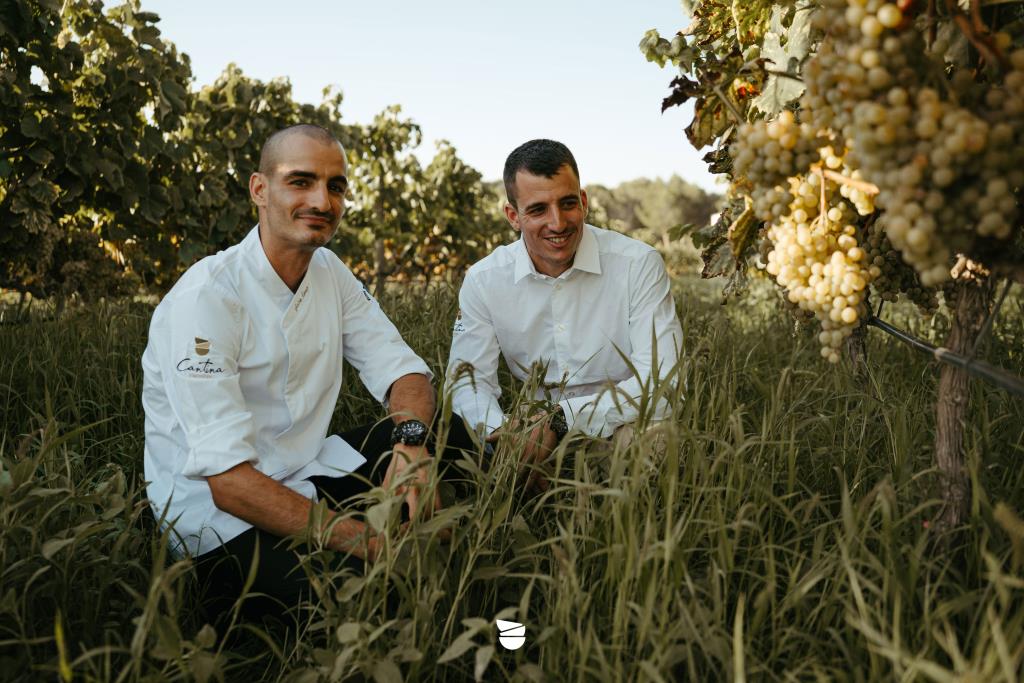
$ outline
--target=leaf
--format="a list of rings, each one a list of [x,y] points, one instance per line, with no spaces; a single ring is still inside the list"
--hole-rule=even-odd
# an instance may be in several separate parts
[[[744,210],[729,227],[727,237],[731,245],[734,258],[739,259],[747,249],[756,235],[761,224],[754,214],[750,201],[746,200]]]
[[[699,98],[694,106],[694,119],[686,130],[686,134],[692,145],[698,150],[712,143],[734,123],[733,117],[729,109],[717,95]],[[732,99],[728,92],[722,94]]]
[[[806,87],[800,79],[801,67],[810,50],[811,42],[811,19],[815,8],[810,0],[801,0],[795,8],[779,5],[773,11],[769,28],[765,35],[761,55],[773,70],[787,74],[783,76],[769,74],[761,94],[752,101],[753,106],[771,116],[776,115],[790,103],[801,96]],[[784,19],[793,11],[792,23],[786,28]]]
[[[30,138],[39,138],[42,134],[37,117],[31,113],[27,113],[21,120],[20,125],[20,129],[23,135]]]
[[[144,27],[137,29],[135,33],[136,40],[141,44],[145,44],[158,49],[161,47],[160,30],[154,26],[144,26]]]
[[[736,33],[738,42],[742,45],[748,45],[762,42],[766,30],[770,23],[773,7],[778,7],[773,0],[748,0],[740,4],[733,2],[732,8],[734,20],[736,24]]]
[[[437,661],[440,665],[458,658],[476,645],[473,639],[477,631],[474,628],[459,635],[446,650]]]
[[[350,601],[356,595],[365,587],[366,579],[361,576],[355,576],[346,580],[338,592],[337,600],[342,603]]]
[[[388,521],[393,503],[393,499],[390,498],[374,505],[367,510],[366,517],[373,530],[379,533],[383,531],[387,528]]]
[[[212,653],[203,651],[193,652],[188,663],[195,680],[199,683],[206,683],[220,670],[220,666],[217,656]]]
[[[706,250],[702,253],[703,266],[701,277],[707,279],[731,274],[735,268],[735,258],[733,257],[731,247],[727,240],[723,240],[721,243],[710,249]]]
[[[209,624],[204,624],[195,637],[195,642],[197,646],[203,649],[211,649],[216,642],[217,635],[214,627]]]
[[[670,84],[672,91],[669,96],[663,100],[661,110],[663,112],[672,107],[681,105],[690,99],[698,96],[704,92],[699,83],[680,75],[671,81]]]
[[[171,79],[166,79],[160,82],[161,91],[171,104],[176,112],[182,112],[186,110],[186,106],[187,92],[181,85]]]
[[[373,672],[373,678],[378,683],[402,683],[404,679],[399,668],[393,661],[386,659],[381,659],[375,666]]]
[[[729,153],[727,146],[723,145],[706,154],[701,160],[707,163],[709,172],[713,174],[731,173],[732,169],[732,159]]]
[[[68,538],[64,539],[51,539],[45,542],[42,546],[41,553],[45,559],[50,560],[58,552],[65,547],[72,544],[77,539],[73,538]]]
[[[55,640],[58,651],[58,657],[59,661],[58,668],[61,680],[65,683],[70,683],[73,677],[73,672],[68,662],[67,655],[65,638],[63,628],[61,611],[58,609],[55,617],[54,628]]]
[[[478,649],[475,655],[474,677],[477,682],[483,680],[483,676],[493,657],[495,649],[493,645],[487,645]]]
[[[354,622],[348,622],[338,627],[336,634],[338,642],[342,644],[348,644],[358,639],[361,629],[361,624]]]
[[[159,615],[154,619],[153,626],[156,637],[156,645],[149,651],[156,659],[168,660],[177,658],[181,652],[181,640],[177,625],[174,620],[165,615]]]
[[[42,147],[34,146],[26,155],[40,166],[45,166],[53,160],[54,156],[52,152]]]
[[[475,580],[479,580],[486,581],[495,579],[504,576],[508,574],[508,569],[501,566],[487,566],[476,569],[471,577]]]

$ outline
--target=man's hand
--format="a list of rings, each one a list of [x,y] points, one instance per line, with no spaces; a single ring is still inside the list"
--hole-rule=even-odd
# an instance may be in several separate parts
[[[399,495],[403,495],[408,506],[410,519],[414,519],[417,513],[421,493],[429,486],[431,471],[430,467],[431,457],[425,446],[412,446],[399,443],[393,446],[393,454],[383,480],[383,486],[388,489],[397,481],[401,480],[407,470],[413,471],[411,480],[400,484],[396,491]],[[424,517],[428,517],[440,507],[440,496],[435,487],[431,503],[424,506],[422,510]]]
[[[222,510],[278,537],[299,536],[308,534],[313,502],[309,499],[255,469],[251,463],[244,462],[224,472],[206,477],[215,505]],[[334,519],[338,512],[327,510],[321,526],[312,530],[316,534],[322,526],[331,525],[327,546],[340,552],[350,552],[355,556],[372,562],[376,557],[380,540],[365,523],[352,518]]]
[[[557,444],[558,438],[548,426],[548,416],[523,421],[515,418],[506,425],[492,432],[485,440],[494,444],[505,430],[517,434],[525,431],[526,433],[520,460],[521,464],[534,466],[527,479],[526,487],[529,492],[535,489],[545,491],[549,486],[549,482],[540,469],[540,464],[547,460]]]

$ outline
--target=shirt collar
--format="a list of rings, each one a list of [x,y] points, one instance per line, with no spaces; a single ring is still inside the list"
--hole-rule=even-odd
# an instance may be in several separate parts
[[[241,244],[253,266],[257,277],[268,293],[286,306],[292,299],[293,293],[281,279],[270,263],[262,246],[259,234],[259,226],[257,223],[247,235]]]
[[[524,241],[521,237],[515,244],[515,252],[514,283],[517,283],[525,277],[531,274],[538,275],[527,250]]]
[[[596,237],[593,232],[592,226],[585,224],[583,228],[583,233],[574,258],[573,264],[565,273],[577,270],[600,275],[601,271],[600,256]],[[538,275],[526,248],[524,240],[520,237],[515,246],[515,262],[513,279],[516,284],[529,274]]]
[[[602,273],[597,239],[594,233],[594,228],[589,225],[584,225],[584,232],[574,258],[572,269],[580,270],[586,272],[599,275]]]

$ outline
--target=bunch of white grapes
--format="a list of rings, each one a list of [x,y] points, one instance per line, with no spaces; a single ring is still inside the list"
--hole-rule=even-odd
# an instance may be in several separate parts
[[[793,198],[788,212],[770,225],[766,234],[773,247],[768,253],[765,269],[787,293],[788,300],[803,310],[813,313],[821,325],[819,340],[822,346],[822,356],[834,364],[840,360],[839,348],[868,312],[865,301],[870,284],[882,271],[869,263],[866,253],[857,241],[856,210],[836,189],[836,185],[817,173],[794,177],[790,181]],[[823,194],[825,212],[821,211]]]
[[[1024,182],[1024,168],[1018,160],[1024,150],[1024,49],[1009,53],[1005,70],[990,81],[985,72],[953,67],[942,62],[944,49],[927,50],[923,34],[897,5],[879,0],[828,0],[817,19],[828,35],[803,72],[808,88],[801,100],[801,114],[813,128],[830,130],[834,147],[848,150],[843,159],[846,176],[865,180],[879,189],[874,201],[882,211],[879,222],[891,244],[918,273],[922,286],[936,286],[948,279],[956,254],[973,250],[979,239],[1006,240],[1020,223],[1021,213],[1017,194]],[[869,207],[863,192],[853,187],[843,191],[861,210]],[[996,44],[1008,45],[1008,37],[999,36]]]
[[[733,163],[733,177],[746,185],[745,189],[753,201],[753,212],[764,222],[781,216],[792,199],[786,189],[788,179],[806,172],[810,165],[818,159],[818,149],[824,141],[810,125],[799,123],[794,112],[787,110],[782,112],[774,120],[762,120],[745,123],[739,127],[736,137],[729,150]]]

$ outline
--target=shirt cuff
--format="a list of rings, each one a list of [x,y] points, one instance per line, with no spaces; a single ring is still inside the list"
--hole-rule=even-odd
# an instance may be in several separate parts
[[[361,375],[365,385],[374,397],[383,405],[387,407],[389,403],[388,393],[395,382],[402,377],[409,374],[420,374],[426,376],[428,381],[432,381],[434,376],[424,361],[417,356],[413,359],[409,359],[396,366],[390,374],[391,379],[384,385],[371,387]]]
[[[570,431],[578,431],[595,438],[610,436],[612,431],[603,417],[598,415],[596,409],[598,401],[597,395],[590,395],[564,399],[557,404],[562,407]]]
[[[189,449],[187,460],[181,472],[184,477],[195,480],[199,480],[222,473],[244,462],[258,463],[259,458],[246,438],[238,438],[249,419],[248,414],[244,414],[232,423],[222,425],[219,429],[204,435]]]

